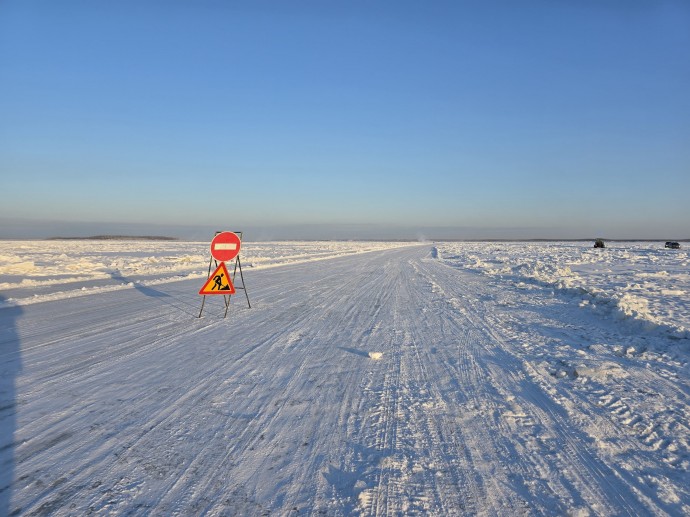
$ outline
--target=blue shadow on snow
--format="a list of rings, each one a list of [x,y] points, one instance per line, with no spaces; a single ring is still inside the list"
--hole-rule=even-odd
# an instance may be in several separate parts
[[[17,398],[16,379],[22,368],[20,342],[15,322],[22,313],[22,309],[16,306],[0,308],[0,516],[11,515],[11,499],[15,468],[15,445],[14,436],[17,424]],[[0,307],[5,303],[6,298],[0,295]]]

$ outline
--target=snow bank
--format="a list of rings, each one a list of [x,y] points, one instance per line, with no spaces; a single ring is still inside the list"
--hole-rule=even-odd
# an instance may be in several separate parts
[[[0,241],[0,290],[7,296],[4,305],[21,305],[122,289],[151,286],[187,278],[203,278],[207,276],[210,257],[210,242],[69,240],[71,241]],[[241,258],[243,269],[250,268],[260,269],[328,259],[342,256],[394,248],[410,244],[397,242],[327,242],[281,242],[243,243]]]
[[[590,242],[563,243],[447,243],[439,247],[439,253],[444,261],[451,266],[478,271],[486,275],[498,277],[512,281],[515,286],[523,289],[546,288],[575,299],[583,309],[596,311],[634,326],[635,330],[662,333],[668,336],[681,339],[690,339],[690,260],[687,250],[665,250],[662,243],[610,243],[606,249],[593,249]]]

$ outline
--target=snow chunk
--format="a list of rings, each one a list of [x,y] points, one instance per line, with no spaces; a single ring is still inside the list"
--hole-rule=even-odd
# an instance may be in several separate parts
[[[608,377],[627,377],[628,375],[626,371],[618,364],[610,362],[606,362],[599,365],[589,366],[582,364],[575,367],[574,374],[577,377],[588,377],[598,379],[604,379]]]

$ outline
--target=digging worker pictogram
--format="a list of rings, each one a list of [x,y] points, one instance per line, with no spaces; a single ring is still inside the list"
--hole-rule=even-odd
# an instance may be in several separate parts
[[[222,278],[224,275],[222,272],[214,277],[214,280],[215,284],[212,288],[214,291],[217,287],[219,291],[220,290],[228,290],[229,292],[230,288],[229,285],[227,285],[223,286],[222,282]]]

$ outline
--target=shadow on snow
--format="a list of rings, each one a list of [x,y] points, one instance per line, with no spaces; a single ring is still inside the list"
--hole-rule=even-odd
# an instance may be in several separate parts
[[[17,398],[16,379],[22,368],[20,342],[16,326],[16,319],[21,315],[22,309],[16,306],[11,306],[0,309],[0,515],[10,515],[10,506],[15,468],[15,445],[14,438],[17,422]],[[5,303],[5,298],[0,295],[0,304]]]

